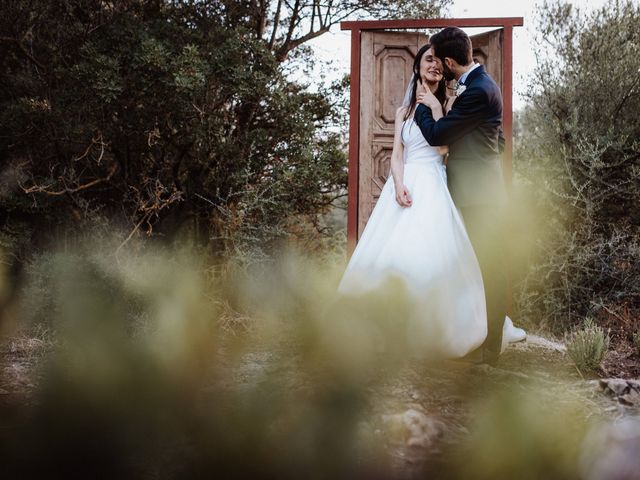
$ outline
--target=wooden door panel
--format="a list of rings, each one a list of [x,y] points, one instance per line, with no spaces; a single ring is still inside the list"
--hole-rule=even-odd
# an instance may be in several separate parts
[[[503,86],[502,57],[501,53],[502,49],[504,30],[499,29],[471,36],[473,51],[473,57],[475,62],[483,64],[488,73],[496,81],[502,92]]]
[[[402,102],[406,87],[411,77],[413,60],[419,48],[427,41],[427,37],[418,33],[390,32],[361,32],[360,122],[359,171],[358,220],[358,239],[363,230],[389,174],[391,153],[393,143],[395,112]]]

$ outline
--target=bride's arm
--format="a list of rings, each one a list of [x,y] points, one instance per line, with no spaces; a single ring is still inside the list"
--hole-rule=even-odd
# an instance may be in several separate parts
[[[407,207],[411,206],[412,200],[409,191],[404,185],[404,161],[403,156],[404,148],[401,136],[402,128],[406,107],[401,107],[396,111],[394,140],[390,163],[390,168],[394,183],[396,195],[396,200],[400,206]]]

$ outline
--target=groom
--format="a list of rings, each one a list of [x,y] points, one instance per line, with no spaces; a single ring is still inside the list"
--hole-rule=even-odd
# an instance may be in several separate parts
[[[506,273],[503,223],[506,198],[500,155],[504,145],[504,138],[501,131],[502,109],[502,99],[499,87],[487,73],[482,65],[473,63],[471,38],[459,28],[449,27],[432,36],[429,40],[436,56],[441,60],[445,80],[456,79],[461,86],[459,95],[448,114],[436,121],[433,117],[431,108],[420,103],[415,112],[415,120],[427,142],[433,146],[449,145],[449,158],[447,166],[448,186],[455,204],[461,212],[482,272],[487,308],[488,332],[487,338],[477,353],[479,362],[495,365],[501,352],[502,333],[506,312]]]

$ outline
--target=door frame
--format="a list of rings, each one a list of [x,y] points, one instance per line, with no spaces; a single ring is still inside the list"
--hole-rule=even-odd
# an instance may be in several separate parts
[[[513,27],[525,25],[523,17],[500,17],[494,18],[432,19],[391,20],[381,21],[370,20],[341,22],[341,30],[351,30],[350,108],[349,139],[347,230],[347,250],[349,257],[355,248],[358,238],[358,202],[360,123],[360,60],[361,52],[360,35],[362,31],[396,29],[442,28],[452,26],[461,28],[484,27],[501,27],[504,31],[502,52],[502,62],[503,80],[502,85],[503,107],[503,130],[505,138],[504,173],[507,188],[510,189],[512,177],[513,121],[513,74],[512,64],[513,48]]]

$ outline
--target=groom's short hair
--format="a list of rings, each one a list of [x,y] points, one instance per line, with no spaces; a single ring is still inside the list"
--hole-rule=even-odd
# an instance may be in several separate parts
[[[459,65],[464,66],[468,65],[473,62],[472,49],[472,44],[468,35],[462,29],[455,27],[447,27],[436,34],[430,37],[429,41],[433,47],[435,55],[443,61],[446,56],[456,61]]]

